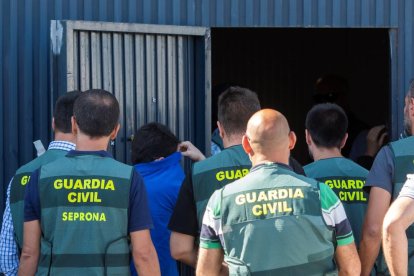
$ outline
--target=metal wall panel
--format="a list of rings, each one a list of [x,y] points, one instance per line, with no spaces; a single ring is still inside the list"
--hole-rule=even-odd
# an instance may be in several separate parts
[[[399,123],[394,133],[402,129],[402,111],[404,91],[413,74],[414,58],[412,54],[413,41],[414,7],[412,0],[222,0],[37,0],[0,0],[0,89],[1,103],[0,138],[1,176],[0,195],[4,193],[6,185],[18,166],[32,159],[34,155],[32,141],[40,139],[46,144],[51,139],[50,118],[52,102],[51,88],[56,80],[51,78],[49,74],[54,57],[49,55],[50,43],[50,20],[80,20],[159,24],[216,27],[332,27],[376,27],[395,28],[391,49],[395,50],[391,56],[397,61],[393,66],[393,94],[393,122]],[[111,74],[112,67],[104,65],[102,76],[87,80],[93,83],[101,81],[104,88],[110,90],[115,84],[112,79],[102,77]],[[115,45],[106,45],[102,38],[102,56],[107,55]],[[186,85],[177,77],[179,97],[182,97],[179,87]],[[178,38],[177,48],[182,47],[185,43]],[[174,117],[181,122],[182,113]],[[100,70],[92,62],[92,70]],[[177,74],[184,73],[178,67]],[[135,50],[136,55],[145,54]],[[0,206],[4,203],[0,196]],[[91,58],[96,59],[95,52]],[[140,73],[134,72],[139,77]],[[146,68],[136,68],[142,70]]]

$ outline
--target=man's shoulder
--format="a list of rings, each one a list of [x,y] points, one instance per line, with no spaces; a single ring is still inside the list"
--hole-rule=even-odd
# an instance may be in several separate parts
[[[347,158],[343,157],[333,158],[321,160],[316,161],[304,167],[306,174],[310,177],[314,177],[318,178],[323,177],[333,176],[360,177],[366,177],[368,174],[368,170],[367,170],[355,162]]]
[[[388,147],[393,154],[396,155],[414,155],[414,136],[409,136],[411,137],[408,137],[391,142],[388,145]],[[382,147],[385,148],[387,147]]]
[[[204,160],[195,163],[193,167],[193,172],[200,172],[208,170],[212,170],[220,168],[235,166],[251,166],[251,163],[246,153],[242,149],[241,145],[233,146],[234,147],[227,148],[217,154],[210,157]]]
[[[17,174],[26,173],[30,173],[37,169],[38,169],[42,166],[55,161],[56,160],[64,157],[67,152],[62,150],[47,150],[44,154],[30,161],[24,165],[19,168],[16,172],[16,176]]]
[[[349,166],[349,168],[353,170],[356,174],[366,177],[369,171],[357,163],[352,160],[347,158],[343,158],[343,160],[341,160],[341,163],[345,165]],[[341,165],[340,163],[339,165]]]
[[[223,188],[225,194],[239,192],[250,189],[263,188],[260,183],[268,183],[277,179],[277,181],[281,181],[284,183],[294,183],[299,186],[302,185],[308,186],[317,187],[318,181],[312,178],[299,174],[298,174],[293,171],[284,169],[281,171],[277,170],[276,174],[284,177],[275,177],[276,175],[272,173],[264,172],[260,170],[255,170],[251,171],[245,176],[230,183]]]
[[[306,175],[310,175],[308,174],[313,171],[315,168],[316,166],[317,168],[317,161],[313,161],[315,162],[312,162],[304,166],[303,167],[304,170]]]
[[[40,166],[40,175],[56,175],[80,172],[78,173],[83,174],[85,170],[88,171],[92,170],[95,174],[111,177],[119,177],[124,178],[127,174],[132,178],[134,167],[123,163],[114,159],[111,157],[106,157],[98,162],[94,163],[85,162],[85,167],[80,167],[77,162],[83,162],[84,159],[79,160],[71,156],[67,155],[52,161]],[[95,166],[93,167],[87,167],[89,166]],[[137,175],[140,176],[138,172]]]

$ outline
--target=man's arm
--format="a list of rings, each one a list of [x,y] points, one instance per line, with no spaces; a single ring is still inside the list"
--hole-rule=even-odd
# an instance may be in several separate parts
[[[191,180],[191,175],[189,175],[183,183],[180,189],[176,204],[168,226],[168,228],[172,231],[170,239],[170,246],[171,256],[175,259],[193,267],[195,267],[197,260],[197,251],[198,249],[195,243],[195,239],[198,235],[198,226],[195,201],[194,202],[194,197]]]
[[[221,270],[224,256],[223,251],[221,248],[214,248],[208,249],[204,248],[200,248],[199,253],[199,257],[197,265],[196,274],[199,275],[207,276],[220,275]]]
[[[18,270],[19,262],[17,245],[14,239],[14,229],[11,215],[10,206],[10,193],[11,185],[12,181],[10,181],[7,191],[6,206],[4,212],[2,225],[0,237],[0,270],[7,275],[16,275]]]
[[[407,197],[398,197],[391,206],[384,219],[383,230],[383,248],[388,267],[392,275],[408,275],[408,243],[406,234],[406,230],[414,221],[414,199]]]
[[[195,244],[195,237],[193,236],[172,231],[170,239],[170,246],[171,256],[175,259],[188,265],[195,268],[197,261],[197,251],[198,247]]]
[[[155,275],[160,275],[160,270],[157,253],[156,252],[152,242],[149,230],[142,230],[138,231],[132,232],[130,234],[131,238],[132,252],[133,259],[138,275],[147,275],[151,276]]]
[[[354,243],[353,243],[337,247],[335,253],[335,259],[338,265],[339,271],[339,275],[343,276],[344,275],[360,275],[361,269],[361,265],[356,247]]]
[[[391,198],[391,194],[387,191],[381,188],[375,187],[371,187],[367,211],[366,213],[362,231],[362,238],[359,250],[359,254],[361,261],[361,275],[370,275],[372,269],[379,252],[381,243],[381,234],[383,219],[389,207]]]
[[[178,145],[178,149],[182,154],[184,156],[189,158],[193,161],[195,162],[200,161],[206,159],[202,152],[189,141],[183,141]]]
[[[40,252],[40,239],[41,235],[40,220],[34,220],[30,221],[24,223],[24,234],[22,254],[21,254],[19,270],[17,275],[26,276],[35,275],[37,268],[38,261]]]

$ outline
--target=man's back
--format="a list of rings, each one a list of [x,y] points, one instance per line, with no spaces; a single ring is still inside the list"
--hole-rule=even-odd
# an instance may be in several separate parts
[[[202,233],[201,240],[201,247],[215,246],[220,238],[224,243],[225,260],[229,265],[230,272],[241,274],[249,272],[253,274],[260,272],[264,272],[277,274],[316,275],[335,271],[333,231],[331,227],[337,225],[327,225],[322,212],[328,213],[338,200],[328,187],[311,179],[297,175],[285,165],[281,164],[270,163],[256,166],[246,177],[228,185],[214,194],[205,213],[211,220],[206,219],[203,223],[211,227],[219,236],[209,236],[209,233]],[[353,236],[349,228],[346,234]],[[345,215],[337,213],[340,217]]]
[[[178,151],[168,156],[161,160],[147,163],[139,163],[133,166],[142,175],[147,190],[150,209],[155,228],[150,230],[152,239],[158,255],[162,275],[166,275],[173,276],[178,275],[177,262],[171,256],[169,242],[171,232],[166,228],[176,203],[179,190],[185,177],[185,175],[180,163],[182,155]],[[136,275],[135,271],[132,275]]]
[[[343,157],[331,158],[321,159],[310,164],[304,167],[307,176],[315,179],[328,185],[337,195],[343,204],[352,228],[357,245],[359,245],[364,217],[367,206],[368,194],[363,189],[363,188],[368,171],[354,162]]]
[[[28,187],[32,196],[38,196],[40,205],[43,234],[41,245],[43,254],[39,262],[38,272],[49,271],[60,275],[69,274],[83,274],[103,272],[102,268],[108,272],[129,274],[129,250],[127,238],[128,230],[131,183],[133,175],[133,168],[118,162],[111,158],[104,152],[86,152],[72,151],[65,157],[41,167],[37,174],[32,175],[38,179],[37,184]]]

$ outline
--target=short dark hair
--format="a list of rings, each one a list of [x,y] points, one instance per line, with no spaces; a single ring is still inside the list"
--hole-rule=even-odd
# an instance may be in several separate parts
[[[316,146],[319,146],[327,148],[340,147],[342,140],[345,136],[348,126],[348,119],[346,114],[342,108],[336,104],[330,103],[324,103],[313,106],[306,116],[306,121],[305,125],[311,136]]]
[[[82,92],[75,102],[73,113],[79,128],[83,133],[91,137],[98,137],[109,136],[113,130],[114,130],[118,123],[120,111],[118,102],[114,95],[107,91],[100,89],[93,89]]]
[[[54,121],[55,131],[59,131],[63,133],[71,133],[72,128],[71,127],[71,118],[73,115],[73,107],[75,101],[82,92],[75,90],[66,93],[60,96],[57,100],[54,109],[53,115]]]
[[[246,130],[247,123],[251,116],[255,113],[260,110],[260,103],[257,94],[249,89],[236,86],[232,86],[227,89],[219,96],[218,103],[218,120],[225,130],[228,135],[239,134],[243,134]]]
[[[134,138],[132,144],[132,149],[131,160],[133,164],[151,162],[161,157],[166,157],[176,152],[179,141],[176,136],[172,133],[168,127],[162,124],[153,122],[145,125],[138,129],[134,135]]]

